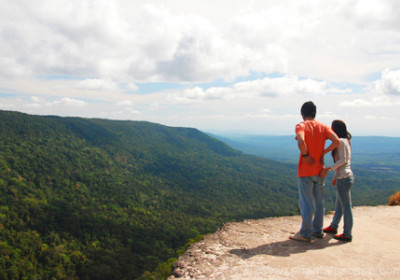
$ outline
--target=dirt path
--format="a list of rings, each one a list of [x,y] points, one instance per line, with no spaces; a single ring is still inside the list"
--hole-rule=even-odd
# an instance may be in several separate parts
[[[400,206],[380,206],[376,207],[357,207],[353,209],[354,217],[353,242],[349,243],[340,242],[327,235],[322,239],[314,239],[312,243],[307,243],[289,240],[288,236],[299,229],[301,217],[297,216],[289,217],[268,218],[260,220],[248,220],[238,223],[227,223],[216,233],[206,236],[203,241],[193,244],[179,259],[175,264],[174,275],[168,279],[224,279],[228,280],[263,279],[400,279]],[[333,215],[327,215],[324,222],[325,226],[329,225]]]

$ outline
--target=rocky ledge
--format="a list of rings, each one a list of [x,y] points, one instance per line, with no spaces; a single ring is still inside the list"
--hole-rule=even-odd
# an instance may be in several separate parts
[[[301,216],[268,218],[259,220],[246,220],[242,222],[225,224],[220,230],[213,234],[207,236],[201,241],[190,246],[174,265],[173,275],[168,280],[201,279],[222,279],[226,280],[243,279],[341,279],[400,279],[400,239],[399,235],[400,225],[400,206],[379,206],[375,207],[355,207],[353,211],[354,215],[353,242],[348,243],[335,240],[330,234],[321,239],[313,239],[311,243],[289,240],[288,236],[299,229]],[[325,215],[325,226],[329,225],[333,214]]]

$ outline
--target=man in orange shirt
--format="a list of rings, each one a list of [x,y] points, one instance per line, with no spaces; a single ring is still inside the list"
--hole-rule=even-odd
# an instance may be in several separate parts
[[[313,102],[310,101],[303,104],[301,108],[301,114],[304,121],[296,125],[296,138],[300,152],[298,168],[299,186],[299,203],[302,219],[302,223],[300,231],[290,236],[290,239],[294,240],[310,242],[312,236],[319,238],[324,236],[322,231],[324,214],[324,178],[319,175],[324,168],[324,155],[340,145],[340,140],[330,127],[316,120],[315,121],[316,107]],[[328,139],[333,142],[325,149],[325,142]]]

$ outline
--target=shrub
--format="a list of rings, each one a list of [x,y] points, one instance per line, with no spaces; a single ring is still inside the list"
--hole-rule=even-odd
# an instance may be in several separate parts
[[[396,193],[389,198],[389,202],[388,205],[392,206],[396,205],[400,205],[400,191]]]

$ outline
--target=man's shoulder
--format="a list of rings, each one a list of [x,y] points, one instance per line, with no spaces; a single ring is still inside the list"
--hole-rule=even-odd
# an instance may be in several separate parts
[[[327,127],[329,128],[330,127],[326,124],[317,120],[306,120],[302,122],[297,124],[296,127]]]
[[[296,124],[295,129],[296,134],[297,134],[305,130],[305,126],[304,122],[303,122]]]
[[[330,128],[328,125],[319,121],[315,120],[316,125],[320,127],[329,128]]]
[[[318,131],[321,133],[328,134],[332,133],[332,129],[326,124],[316,120],[312,120],[314,121],[304,121],[296,125],[296,132],[302,131],[306,133],[309,132]]]

